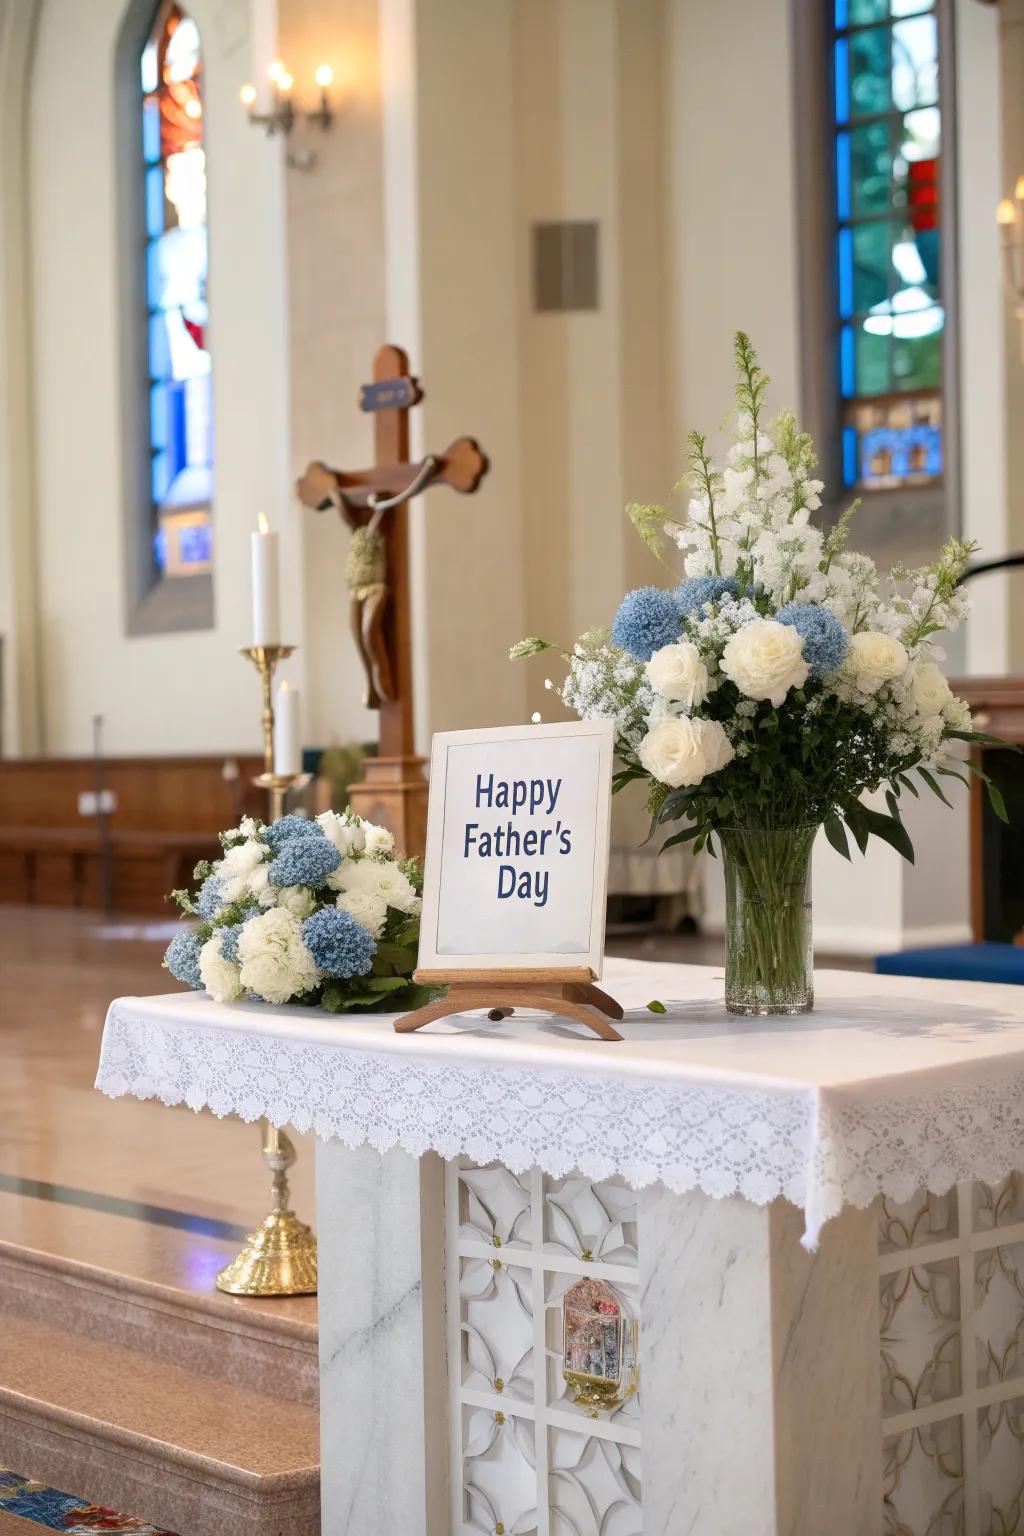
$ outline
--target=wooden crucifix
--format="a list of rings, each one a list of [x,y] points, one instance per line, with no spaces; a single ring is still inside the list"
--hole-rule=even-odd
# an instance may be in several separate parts
[[[311,463],[296,486],[301,503],[321,513],[333,506],[353,533],[346,569],[351,627],[366,675],[366,706],[380,710],[379,757],[366,759],[364,781],[350,788],[350,803],[358,813],[392,831],[403,853],[423,855],[425,845],[427,790],[422,758],[415,754],[407,505],[411,497],[440,484],[467,495],[475,492],[489,464],[474,438],[457,438],[441,453],[410,463],[408,411],[424,397],[418,380],[410,374],[408,357],[402,349],[385,344],[375,354],[372,382],[361,388],[359,406],[374,415],[374,467],[360,471],[335,470],[320,462]]]

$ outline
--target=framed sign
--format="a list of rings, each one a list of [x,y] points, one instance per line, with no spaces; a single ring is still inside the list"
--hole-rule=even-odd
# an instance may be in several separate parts
[[[613,733],[611,722],[595,721],[451,732],[433,737],[424,892],[418,967],[426,971],[494,971],[586,968],[592,977],[600,976],[603,959],[609,847]]]

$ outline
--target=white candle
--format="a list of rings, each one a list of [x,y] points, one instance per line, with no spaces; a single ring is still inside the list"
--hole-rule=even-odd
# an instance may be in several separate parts
[[[299,723],[299,693],[284,680],[277,692],[275,704],[275,735],[274,772],[281,777],[301,773],[301,753]]]
[[[260,512],[258,530],[251,537],[253,609],[253,647],[276,646],[280,641],[279,623],[278,536],[270,531],[266,517]]]

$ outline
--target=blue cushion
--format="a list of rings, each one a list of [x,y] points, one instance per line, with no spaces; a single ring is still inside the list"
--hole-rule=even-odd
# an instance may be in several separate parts
[[[1024,946],[994,942],[981,942],[972,944],[906,950],[876,957],[875,968],[877,973],[956,980],[1000,982],[1024,985]]]

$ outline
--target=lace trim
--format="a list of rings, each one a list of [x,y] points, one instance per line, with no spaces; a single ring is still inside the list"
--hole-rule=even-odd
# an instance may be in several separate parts
[[[659,1181],[678,1194],[697,1189],[715,1199],[736,1195],[762,1205],[782,1195],[805,1211],[804,1246],[815,1248],[824,1223],[848,1204],[866,1207],[881,1193],[905,1201],[920,1187],[940,1195],[961,1179],[995,1183],[1021,1164],[1024,1147],[1024,1071],[1001,1077],[996,1070],[959,1088],[944,1086],[928,1091],[858,1089],[858,1097],[807,1088],[765,1089],[569,1073],[563,1070],[442,1061],[163,1022],[141,1017],[122,1004],[108,1016],[96,1086],[111,1099],[127,1095],[254,1120],[261,1117],[352,1146],[369,1143],[382,1152],[396,1146],[417,1157],[429,1150],[482,1162],[499,1161],[518,1174],[537,1164],[555,1178],[577,1170],[592,1180],[619,1175],[636,1189]]]

